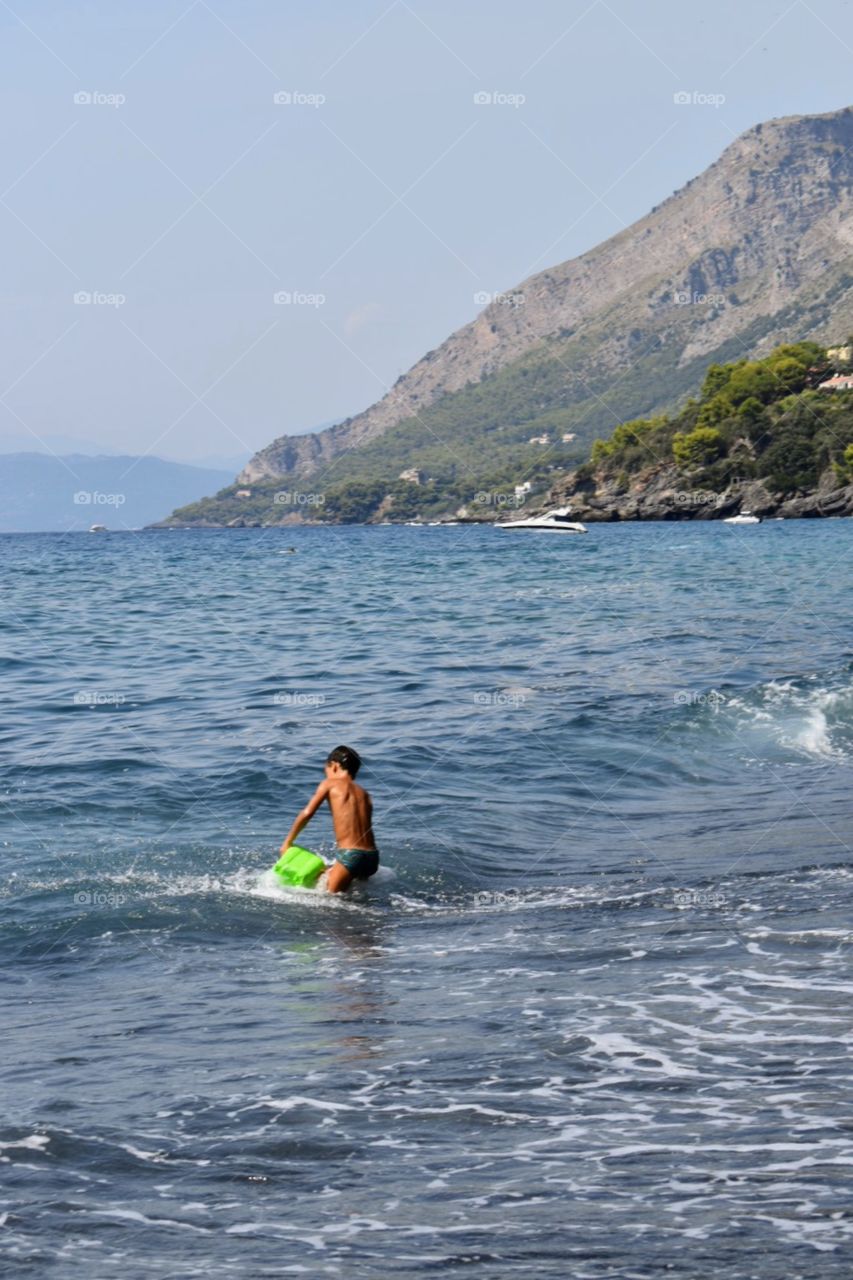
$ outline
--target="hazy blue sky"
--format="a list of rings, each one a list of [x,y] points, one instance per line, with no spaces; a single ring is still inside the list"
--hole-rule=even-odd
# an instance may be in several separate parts
[[[0,92],[5,123],[2,182],[2,338],[0,342],[0,445],[27,434],[78,436],[111,447],[189,459],[259,448],[276,436],[354,414],[378,398],[403,370],[482,309],[475,294],[510,288],[531,273],[584,251],[643,214],[711,162],[742,129],[774,116],[835,110],[852,102],[853,30],[849,0],[719,0],[709,5],[670,0],[309,0],[293,3],[264,0],[3,0],[0,4]],[[277,290],[315,298],[278,306]],[[123,300],[74,303],[80,291]],[[476,92],[512,99],[478,105]],[[675,103],[676,92],[701,95],[695,103]]]

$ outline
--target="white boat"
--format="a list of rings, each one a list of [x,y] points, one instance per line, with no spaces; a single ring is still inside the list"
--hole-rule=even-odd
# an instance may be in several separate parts
[[[558,508],[538,516],[532,516],[518,520],[502,522],[497,524],[498,528],[508,530],[530,530],[579,534],[587,534],[587,529],[582,523],[571,520],[571,511],[570,507]]]
[[[102,524],[93,524],[89,529],[89,533],[102,533],[107,532],[107,527]]]
[[[749,524],[757,524],[761,522],[761,518],[748,511],[743,511],[735,516],[724,518],[723,523],[742,525]]]

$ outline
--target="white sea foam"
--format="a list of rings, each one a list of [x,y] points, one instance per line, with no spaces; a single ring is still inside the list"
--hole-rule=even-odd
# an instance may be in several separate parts
[[[129,1143],[120,1143],[119,1146],[137,1159],[158,1163],[164,1163],[168,1162],[168,1154],[164,1151],[145,1151],[138,1148]]]
[[[17,1148],[31,1150],[43,1150],[49,1143],[50,1139],[48,1135],[34,1134],[25,1137],[6,1142],[0,1141],[0,1150],[14,1149]]]
[[[723,697],[714,706],[714,714],[733,718],[737,733],[744,736],[744,744],[767,739],[778,747],[804,757],[829,763],[850,760],[853,743],[853,684],[847,683],[840,687],[830,688],[815,681],[771,681],[747,695]]]
[[[354,1110],[355,1108],[348,1104],[336,1103],[299,1095],[295,1095],[282,1099],[266,1098],[242,1110],[253,1110],[257,1108],[272,1108],[282,1113],[287,1112],[299,1107],[308,1107],[316,1110],[333,1113]]]
[[[584,1056],[603,1055],[635,1070],[645,1072],[651,1071],[660,1072],[672,1077],[695,1077],[701,1074],[698,1070],[680,1065],[669,1055],[656,1046],[650,1047],[640,1044],[621,1033],[613,1032],[597,1032],[588,1030],[581,1033],[592,1042]],[[572,1035],[579,1034],[573,1028]]]
[[[193,1224],[172,1219],[149,1217],[136,1210],[120,1209],[98,1209],[90,1212],[92,1216],[116,1218],[140,1223],[149,1226],[161,1227],[166,1226],[208,1235],[213,1228],[197,1226]]]

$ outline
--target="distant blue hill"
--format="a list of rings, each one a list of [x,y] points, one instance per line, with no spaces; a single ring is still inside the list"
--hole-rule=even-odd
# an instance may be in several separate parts
[[[230,472],[163,460],[156,457],[66,455],[61,457],[31,452],[0,455],[0,532],[39,532],[85,530],[97,522],[112,530],[134,529],[164,519],[176,506],[185,505],[226,486],[233,479]]]

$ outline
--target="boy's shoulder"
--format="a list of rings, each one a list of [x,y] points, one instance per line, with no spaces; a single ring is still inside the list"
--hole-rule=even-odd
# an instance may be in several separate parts
[[[363,789],[352,779],[339,777],[328,780],[328,790],[330,795],[343,796],[355,792],[359,792]]]
[[[354,795],[357,797],[369,797],[369,793],[359,784],[352,778],[333,781],[330,786],[330,793],[342,797],[349,795]]]

